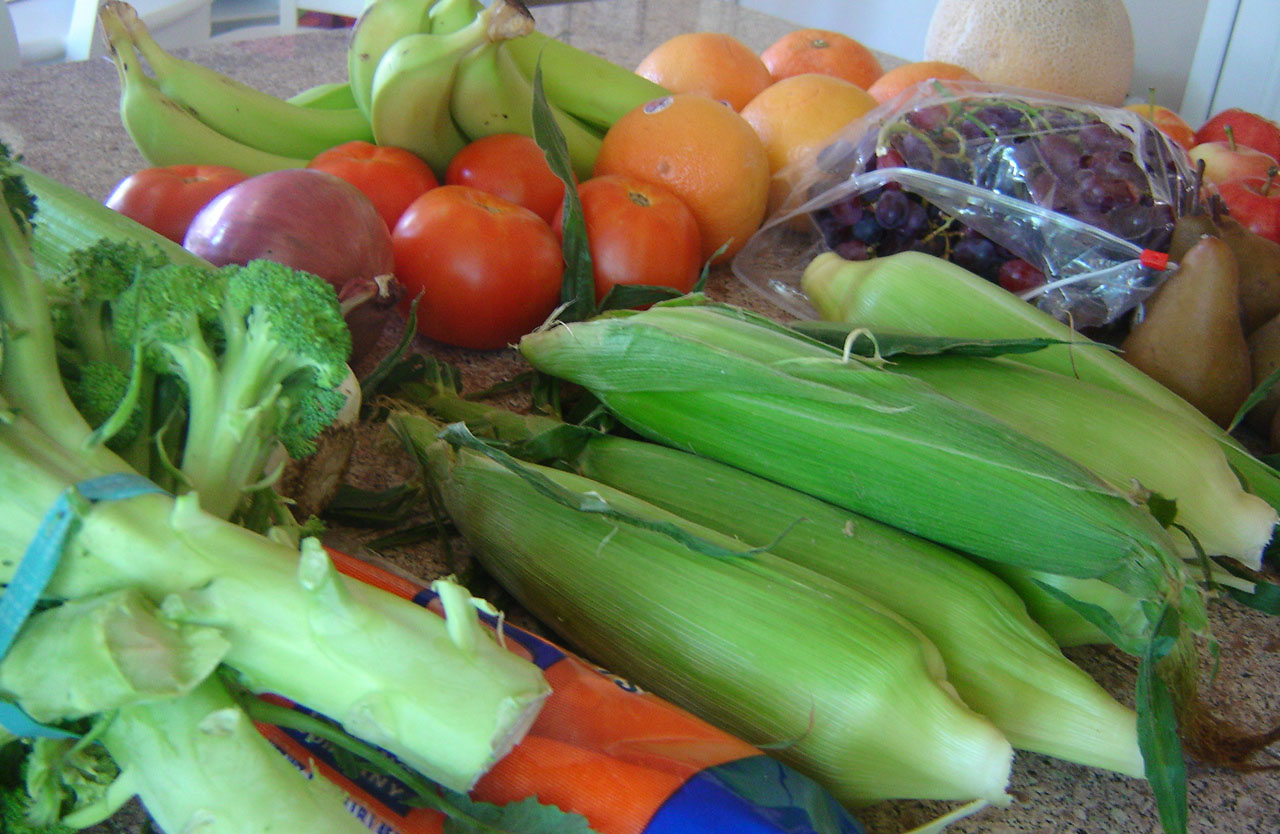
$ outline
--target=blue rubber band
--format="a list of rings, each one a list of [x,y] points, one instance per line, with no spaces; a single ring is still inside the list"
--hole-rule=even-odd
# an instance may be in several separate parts
[[[165,492],[143,476],[132,473],[118,473],[83,481],[63,491],[46,515],[0,599],[0,660],[5,657],[18,633],[37,605],[57,568],[79,516],[71,499],[76,494],[89,502],[122,500],[148,493]],[[30,737],[75,738],[74,734],[40,724],[29,717],[16,704],[0,701],[0,726],[19,736]]]

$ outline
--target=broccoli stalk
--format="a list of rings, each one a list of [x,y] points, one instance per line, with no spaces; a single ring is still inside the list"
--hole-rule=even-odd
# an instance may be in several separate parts
[[[207,512],[194,491],[176,498],[156,493],[79,508],[77,531],[47,592],[54,599],[72,599],[129,587],[140,589],[176,622],[217,628],[229,643],[224,661],[252,691],[273,691],[332,718],[356,736],[384,748],[426,776],[456,790],[465,790],[523,735],[550,690],[537,667],[502,648],[478,622],[474,607],[453,603],[442,619],[403,599],[339,575],[316,539],[306,539],[300,548],[258,534]],[[33,268],[26,234],[3,205],[0,209],[0,457],[0,584],[7,584],[55,499],[82,480],[132,470],[105,446],[91,444],[93,431],[66,394],[58,373],[57,346],[44,286]],[[283,272],[246,270],[239,281],[226,271],[205,279],[210,291],[191,288],[184,303],[177,282],[156,281],[181,312],[219,299],[243,316],[244,338],[235,327],[235,316],[175,314],[172,318],[151,306],[144,343],[156,356],[212,356],[198,347],[223,350],[222,364],[187,366],[197,374],[233,369],[226,397],[248,410],[288,398],[302,404],[315,385],[337,384],[337,371],[322,360],[333,357],[335,335],[310,351],[294,342],[284,314],[305,311],[286,295],[273,305],[268,294],[287,290]],[[263,346],[277,341],[301,357],[283,380],[268,369],[281,355]],[[272,418],[284,437],[295,428],[302,435],[314,424],[276,412]],[[252,423],[250,414],[238,421],[240,431]],[[115,310],[118,325],[123,293]]]

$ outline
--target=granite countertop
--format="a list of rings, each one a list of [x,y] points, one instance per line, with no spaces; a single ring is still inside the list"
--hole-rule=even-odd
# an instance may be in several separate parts
[[[0,74],[0,138],[22,153],[30,165],[101,200],[119,180],[145,164],[122,128],[117,114],[118,86],[114,66],[104,60],[20,69]],[[1006,809],[989,808],[948,828],[956,834],[1154,834],[1160,830],[1146,783],[1032,754],[1018,754],[1011,791],[1017,801]],[[795,25],[721,0],[590,0],[535,8],[540,30],[632,67],[656,44],[687,30],[729,32],[759,50]],[[1269,729],[1280,712],[1280,623],[1226,602],[1213,605],[1213,627],[1222,647],[1222,663],[1213,682],[1206,684],[1205,698],[1214,710],[1253,732]],[[287,95],[314,84],[345,79],[346,31],[334,30],[241,41],[215,41],[180,53],[274,94]],[[1280,830],[1280,770],[1242,773],[1189,764],[1190,833],[1277,834]],[[1130,658],[1104,648],[1085,648],[1068,653],[1121,700],[1131,704],[1136,670]],[[949,807],[928,802],[890,802],[857,811],[871,834],[892,834],[923,824]],[[505,353],[477,354],[425,347],[460,365],[470,381],[501,379],[519,366],[517,357]],[[768,311],[768,307],[722,269],[714,274],[709,289],[714,296]],[[148,829],[145,816],[134,807],[92,830],[96,834],[141,834]],[[357,461],[355,476],[366,481],[394,480],[398,474],[379,463],[376,451]],[[391,554],[402,567],[425,577],[439,566],[426,551]],[[358,535],[336,530],[334,543],[357,554],[362,544]],[[1260,763],[1280,768],[1280,752],[1273,749],[1261,756]]]

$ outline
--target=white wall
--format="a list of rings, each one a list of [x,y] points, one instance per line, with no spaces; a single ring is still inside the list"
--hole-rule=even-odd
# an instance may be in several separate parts
[[[1146,99],[1148,87],[1156,87],[1156,101],[1176,110],[1180,107],[1209,0],[1125,0],[1135,34],[1135,75],[1131,90],[1133,97]],[[870,47],[910,60],[920,60],[926,31],[936,0],[752,0],[738,0],[742,4],[805,25],[845,32]],[[1271,6],[1280,8],[1278,0],[1264,0]]]

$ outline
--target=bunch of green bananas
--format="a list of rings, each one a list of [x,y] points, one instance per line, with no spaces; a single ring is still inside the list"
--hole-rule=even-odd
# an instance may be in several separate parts
[[[121,81],[121,121],[143,157],[150,165],[215,164],[230,166],[251,174],[304,165],[316,154],[347,141],[362,140],[405,148],[423,157],[441,177],[452,156],[471,140],[496,133],[532,133],[533,72],[540,62],[545,95],[563,133],[578,178],[588,178],[604,132],[627,111],[667,91],[618,65],[533,30],[533,19],[521,0],[494,0],[487,8],[477,0],[371,0],[355,24],[348,49],[348,81],[318,85],[287,99],[277,98],[212,69],[168,53],[152,37],[132,6],[123,0],[105,0],[98,17]]]
[[[356,104],[345,84],[325,85],[286,101],[241,83],[217,71],[170,54],[154,40],[132,6],[121,0],[107,0],[99,10],[99,20],[121,82],[120,112],[123,124],[144,159],[151,165],[212,164],[231,166],[251,175],[288,167],[301,167],[322,150],[353,140],[373,141],[374,135],[368,117]],[[143,71],[142,59],[150,66],[152,76]]]
[[[487,7],[474,0],[372,0],[355,24],[348,53],[348,81],[358,107],[369,116],[376,142],[410,149],[442,175],[452,156],[468,142],[497,133],[532,133],[533,73],[540,61],[545,97],[563,134],[577,177],[588,178],[604,132],[627,111],[667,91],[623,67],[534,30],[532,16],[520,0],[495,0]]]

